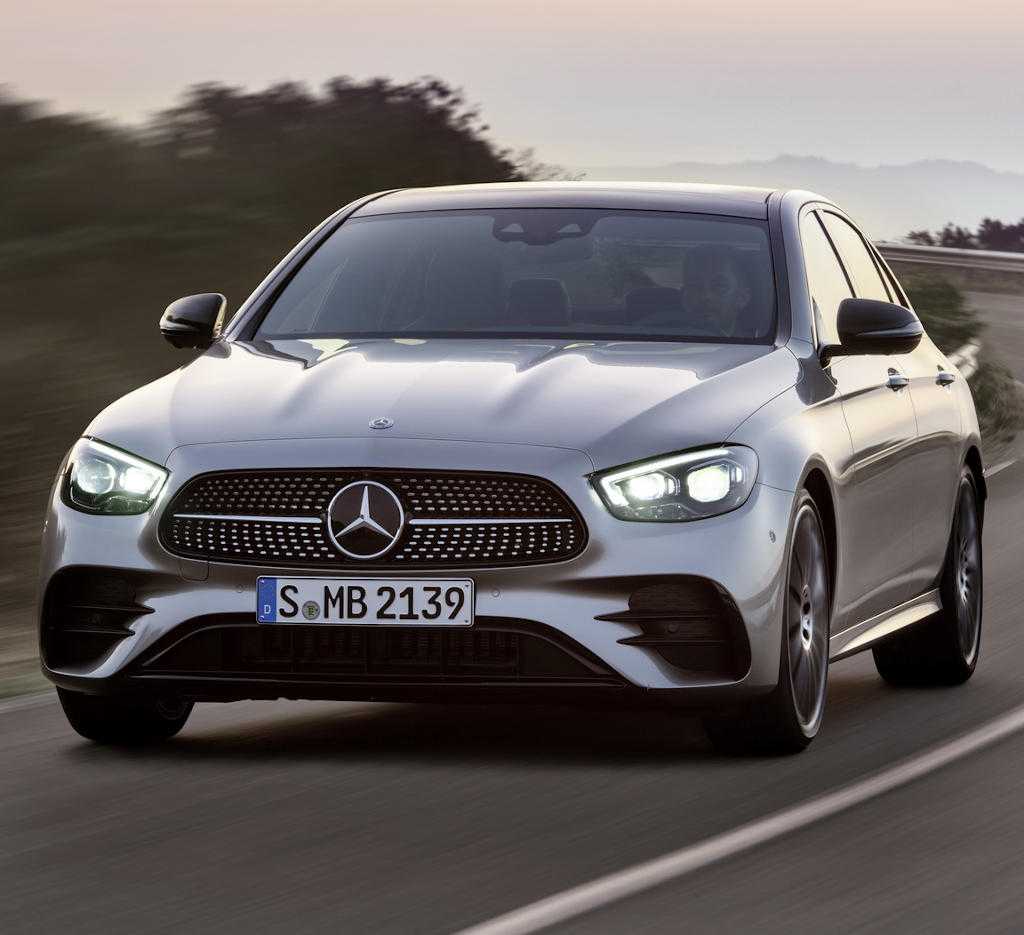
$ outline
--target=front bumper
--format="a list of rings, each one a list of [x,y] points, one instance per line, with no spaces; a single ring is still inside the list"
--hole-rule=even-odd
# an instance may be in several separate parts
[[[533,700],[553,692],[566,696],[608,693],[635,696],[637,690],[696,705],[725,703],[772,690],[778,679],[786,540],[793,494],[757,484],[746,505],[728,515],[686,524],[632,523],[613,519],[595,495],[586,476],[595,469],[587,456],[578,450],[522,445],[494,445],[390,437],[283,440],[188,445],[175,449],[167,463],[172,477],[153,510],[141,516],[98,516],[68,509],[54,488],[44,532],[42,567],[43,617],[55,582],[77,567],[121,571],[137,583],[138,615],[127,617],[126,633],[104,657],[84,663],[54,656],[44,635],[41,645],[44,674],[63,687],[98,693],[125,691],[156,679],[145,666],[162,651],[202,626],[255,627],[256,575],[296,575],[296,568],[259,567],[176,558],[159,543],[158,526],[162,511],[181,485],[196,474],[226,469],[361,466],[444,470],[509,471],[548,478],[572,499],[588,527],[589,539],[584,553],[567,561],[535,566],[423,572],[422,577],[472,576],[476,583],[477,628],[538,633],[601,674],[586,684],[574,679],[491,679],[469,683],[434,672],[425,680],[414,673],[377,678],[371,673],[326,675],[263,670],[231,675],[162,676],[162,688],[195,697],[455,697],[512,695]],[[630,597],[646,586],[683,581],[711,582],[735,613],[740,669],[729,672],[704,672],[642,640],[645,630],[629,613]],[[387,572],[366,572],[369,577],[387,577]],[[47,626],[62,626],[51,614]]]

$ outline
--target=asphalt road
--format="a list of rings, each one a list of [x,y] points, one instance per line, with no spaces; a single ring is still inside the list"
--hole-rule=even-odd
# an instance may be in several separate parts
[[[995,476],[986,538],[987,592],[983,656],[976,678],[958,690],[890,690],[875,675],[869,655],[835,665],[824,733],[805,755],[777,760],[729,759],[712,753],[695,723],[670,713],[608,714],[544,708],[262,703],[200,706],[180,738],[160,748],[129,752],[97,748],[73,736],[52,700],[0,713],[0,930],[96,932],[449,932],[574,885],[678,848],[856,780],[1024,703],[1018,660],[1024,655],[1019,533],[1024,526],[1024,462]],[[728,930],[741,925],[780,931],[873,928],[925,931],[1014,928],[1024,909],[1024,805],[1017,791],[1024,769],[1024,733],[899,790],[732,860],[563,925],[572,931]]]

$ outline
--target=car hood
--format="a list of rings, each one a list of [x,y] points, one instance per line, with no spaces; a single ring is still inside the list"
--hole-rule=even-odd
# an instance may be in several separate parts
[[[788,350],[761,346],[670,342],[614,342],[489,339],[378,339],[349,341],[329,340],[219,343],[181,369],[121,398],[94,420],[87,433],[162,464],[177,446],[265,439],[377,436],[369,422],[382,417],[393,421],[388,437],[541,445],[583,450],[598,469],[674,450],[723,441],[750,413],[798,381],[798,362]]]

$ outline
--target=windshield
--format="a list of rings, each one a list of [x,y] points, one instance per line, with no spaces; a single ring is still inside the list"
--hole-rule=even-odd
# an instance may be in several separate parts
[[[348,219],[314,252],[280,293],[258,329],[256,339],[327,337],[515,337],[556,336],[585,339],[684,340],[767,344],[774,334],[775,294],[767,231],[764,222],[704,215],[593,209],[515,208],[511,209],[439,211]]]

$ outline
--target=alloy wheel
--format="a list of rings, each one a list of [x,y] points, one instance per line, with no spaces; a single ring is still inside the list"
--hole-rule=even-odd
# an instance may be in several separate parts
[[[786,615],[789,670],[795,710],[802,729],[807,733],[815,731],[823,713],[827,680],[829,634],[829,586],[826,551],[820,523],[813,508],[806,503],[800,510],[795,524],[790,562]]]
[[[978,651],[982,594],[981,553],[978,519],[974,496],[970,485],[965,483],[961,486],[957,511],[954,550],[957,605],[956,609],[957,631],[964,660],[971,665]]]

